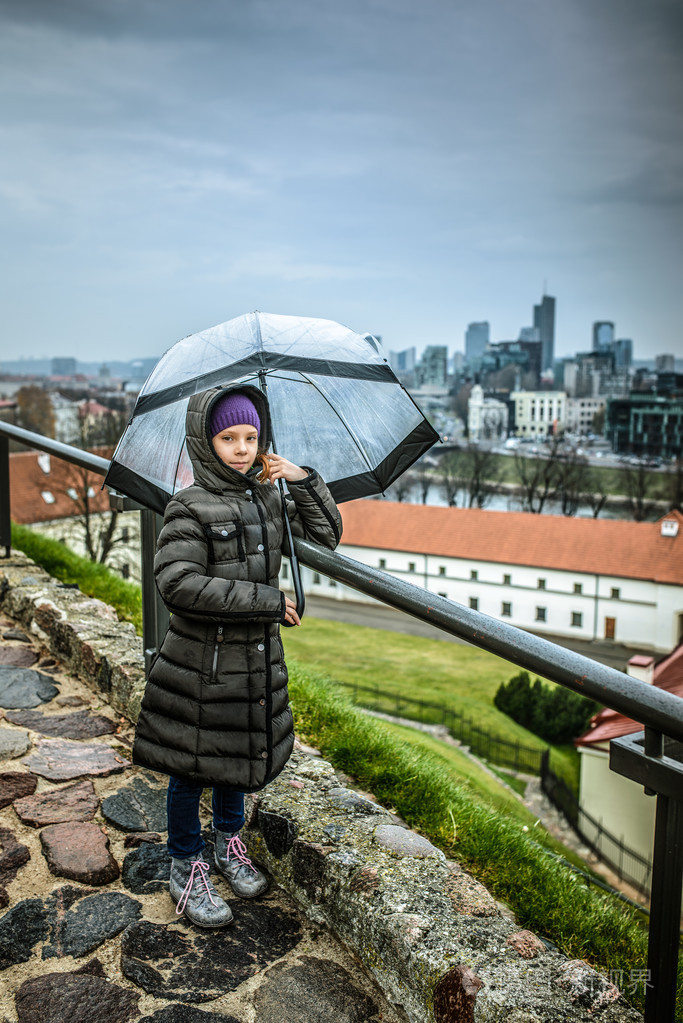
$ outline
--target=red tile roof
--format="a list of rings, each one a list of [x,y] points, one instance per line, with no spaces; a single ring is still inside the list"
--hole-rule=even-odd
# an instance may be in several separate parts
[[[79,515],[79,504],[66,491],[72,487],[78,492],[82,492],[84,471],[57,458],[33,451],[10,454],[10,488],[11,516],[17,523],[30,524]],[[95,495],[91,500],[93,510],[102,512],[109,509],[109,500],[107,491],[101,491],[102,477],[90,472],[87,476],[87,485],[93,488]],[[42,493],[50,493],[54,499],[53,503],[43,498]],[[41,464],[49,470],[44,472]]]
[[[677,585],[683,584],[683,515],[676,510],[663,517],[677,521],[679,528],[676,536],[662,536],[659,523],[639,523],[620,520],[575,518],[562,516],[416,505],[382,500],[357,500],[344,503],[340,509],[344,524],[343,543],[347,545],[594,574],[648,580]]]
[[[588,731],[573,743],[578,747],[593,747],[606,743],[611,739],[643,730],[643,725],[611,709],[606,708],[593,717]],[[674,651],[655,666],[652,685],[683,698],[683,644],[680,644]]]

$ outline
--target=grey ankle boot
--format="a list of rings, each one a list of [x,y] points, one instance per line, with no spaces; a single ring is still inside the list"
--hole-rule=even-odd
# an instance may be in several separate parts
[[[173,858],[169,883],[170,894],[176,904],[176,913],[185,915],[192,923],[204,928],[221,928],[231,923],[233,919],[231,909],[218,894],[208,876],[209,864],[204,861],[201,854],[185,859]]]
[[[246,848],[239,836],[239,831],[232,833],[225,833],[214,829],[215,845],[215,864],[229,882],[235,895],[241,898],[253,898],[263,893],[268,888],[268,881],[264,874],[256,868],[248,857]]]

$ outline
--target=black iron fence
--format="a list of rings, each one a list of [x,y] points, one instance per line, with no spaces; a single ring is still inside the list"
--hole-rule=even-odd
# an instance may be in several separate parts
[[[549,799],[562,813],[575,832],[589,849],[619,877],[646,898],[650,896],[652,880],[652,861],[630,847],[614,835],[580,805],[574,793],[562,778],[558,777],[549,767],[549,750],[543,752],[541,768],[541,787]]]
[[[351,691],[354,703],[369,710],[405,718],[428,725],[441,725],[447,728],[453,738],[469,748],[475,755],[492,763],[521,773],[540,774],[543,751],[506,740],[478,726],[473,719],[448,706],[405,696],[399,693],[375,686],[367,686],[349,682],[337,682]]]
[[[296,538],[295,547],[299,560],[310,568],[500,656],[509,661],[620,712],[644,725],[644,735],[610,742],[610,767],[645,786],[657,799],[648,959],[649,985],[646,994],[645,1023],[674,1023],[681,898],[683,887],[683,757],[664,745],[665,736],[683,743],[683,701],[673,695],[628,677],[616,670],[512,626],[307,541]],[[0,545],[9,554],[11,544],[10,513],[9,438],[104,475],[108,463],[83,451],[5,423],[0,423]],[[151,571],[158,520],[150,510],[126,501],[126,507],[138,507],[148,526],[142,541],[143,637],[146,656],[161,642],[168,618],[161,612]]]

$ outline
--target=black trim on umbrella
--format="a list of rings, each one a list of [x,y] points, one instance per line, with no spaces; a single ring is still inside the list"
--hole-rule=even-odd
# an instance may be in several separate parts
[[[438,434],[427,420],[424,420],[373,470],[328,483],[329,489],[336,503],[342,503],[350,500],[382,493],[397,479],[440,438]]]
[[[263,354],[259,352],[218,369],[180,382],[162,390],[139,396],[133,414],[133,418],[187,397],[216,385],[226,384],[238,379],[251,370],[263,369]],[[270,353],[266,353],[267,370],[280,369],[305,372],[315,375],[357,379],[396,381],[396,377],[388,364],[368,365]]]
[[[112,461],[103,484],[109,486],[118,491],[163,515],[167,504],[172,495],[156,485],[146,480],[134,471],[116,461]]]
[[[423,420],[376,468],[350,477],[328,483],[331,494],[337,503],[382,493],[439,439],[439,435],[427,420]],[[172,496],[160,487],[145,480],[134,471],[113,460],[105,479],[106,484],[163,515],[166,505]]]

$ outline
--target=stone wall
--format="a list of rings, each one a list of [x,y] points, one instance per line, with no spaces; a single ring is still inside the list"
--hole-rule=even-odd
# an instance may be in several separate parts
[[[395,1005],[401,1008],[412,1023],[586,1023],[635,1023],[641,1019],[608,980],[580,961],[571,961],[529,932],[520,929],[483,886],[383,807],[348,787],[327,762],[299,747],[281,777],[262,792],[247,798],[248,826],[244,833],[252,855],[265,864],[277,882],[295,897],[311,920],[330,928],[357,955]],[[144,667],[140,641],[131,625],[118,622],[112,608],[54,580],[19,552],[0,564],[0,607],[42,641],[46,648],[125,716],[135,719],[144,687]]]

